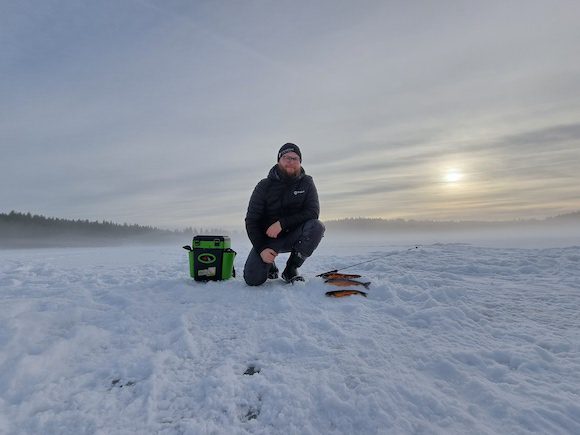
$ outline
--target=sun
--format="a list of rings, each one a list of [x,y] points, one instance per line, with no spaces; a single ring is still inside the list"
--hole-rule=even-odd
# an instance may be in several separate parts
[[[453,168],[452,169],[448,169],[445,173],[443,178],[445,182],[450,183],[456,183],[463,179],[463,174],[459,169]]]

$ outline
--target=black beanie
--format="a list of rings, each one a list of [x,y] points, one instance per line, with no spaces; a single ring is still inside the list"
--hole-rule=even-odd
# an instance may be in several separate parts
[[[278,162],[284,154],[291,152],[295,152],[299,157],[301,163],[302,159],[300,148],[296,145],[292,143],[285,143],[280,149],[278,153]]]

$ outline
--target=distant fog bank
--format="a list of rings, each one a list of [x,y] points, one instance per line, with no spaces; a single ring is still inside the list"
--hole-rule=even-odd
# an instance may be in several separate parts
[[[387,243],[405,245],[443,243],[467,243],[485,246],[508,247],[548,247],[580,245],[580,211],[540,220],[530,219],[494,222],[476,221],[426,221],[355,218],[330,221],[325,221],[327,242],[342,242],[354,244],[358,241],[373,241],[379,245]]]
[[[580,211],[539,220],[530,219],[496,222],[474,221],[420,221],[399,219],[393,220],[366,218],[351,218],[324,222],[326,229],[324,244],[349,244],[353,246],[360,241],[382,244],[398,244],[402,245],[444,243],[470,243],[482,245],[504,247],[544,247],[580,245]],[[72,220],[46,217],[13,211],[9,213],[0,213],[0,249],[52,247],[111,246],[131,244],[175,244],[180,246],[191,243],[192,236],[196,234],[229,235],[235,239],[237,245],[250,244],[244,230],[230,231],[219,228],[187,228],[183,230],[164,230],[155,227],[83,220]]]

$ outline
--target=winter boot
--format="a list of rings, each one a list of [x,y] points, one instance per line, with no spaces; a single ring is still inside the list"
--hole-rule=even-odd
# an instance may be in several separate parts
[[[276,262],[272,263],[268,272],[268,279],[277,279],[279,276],[279,270],[276,265],[275,263]]]
[[[296,281],[304,281],[304,278],[299,275],[297,270],[304,262],[306,258],[296,251],[292,251],[285,268],[282,274],[282,279],[288,283],[292,283]]]

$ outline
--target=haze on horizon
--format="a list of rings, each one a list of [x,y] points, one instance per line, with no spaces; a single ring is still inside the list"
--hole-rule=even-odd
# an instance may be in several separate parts
[[[402,1],[240,2],[207,2],[140,0],[90,2],[36,0],[0,3],[0,102],[0,212],[14,210],[60,217],[134,223],[174,228],[193,226],[241,226],[252,189],[275,162],[277,149],[288,140],[302,147],[304,169],[315,178],[320,196],[323,220],[358,216],[426,220],[501,220],[548,217],[580,209],[580,57],[576,54],[580,41],[580,3],[571,1],[409,2]]]

